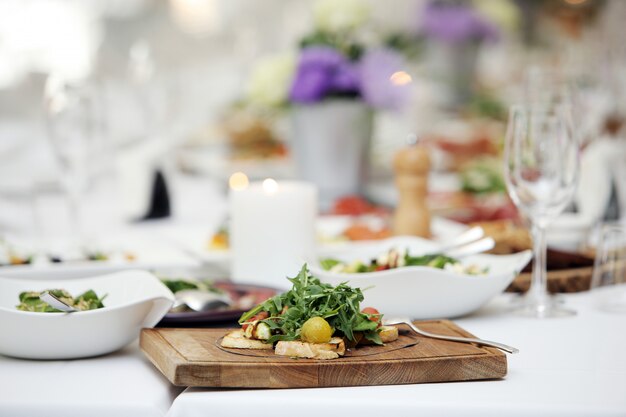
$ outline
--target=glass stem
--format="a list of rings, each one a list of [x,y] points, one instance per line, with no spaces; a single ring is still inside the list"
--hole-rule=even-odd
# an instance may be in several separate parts
[[[539,306],[544,306],[547,302],[548,295],[547,288],[547,273],[546,269],[547,247],[546,231],[545,227],[534,224],[532,228],[534,257],[532,279],[531,286],[529,292],[535,303]]]
[[[81,244],[83,239],[81,198],[81,188],[80,179],[75,171],[70,171],[65,173],[64,183],[70,219],[71,237]]]

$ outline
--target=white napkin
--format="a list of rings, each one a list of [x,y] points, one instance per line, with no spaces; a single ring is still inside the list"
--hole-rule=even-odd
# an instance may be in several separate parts
[[[593,223],[602,219],[607,208],[611,194],[611,176],[612,178],[611,166],[612,154],[615,150],[615,141],[605,138],[600,138],[587,146],[582,155],[581,160],[581,167],[579,183],[575,198],[578,210],[581,216],[589,218]]]

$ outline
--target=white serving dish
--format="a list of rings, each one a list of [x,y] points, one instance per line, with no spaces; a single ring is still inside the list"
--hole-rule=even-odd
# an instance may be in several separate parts
[[[155,276],[145,271],[133,270],[81,279],[55,280],[40,280],[0,278],[0,354],[29,359],[69,359],[96,356],[112,352],[123,347],[138,337],[141,329],[153,327],[170,309],[174,301],[174,296]],[[89,289],[93,289],[99,296],[107,295],[103,302],[105,307],[100,309],[71,313],[41,313],[20,311],[15,308],[19,301],[19,294],[24,291],[39,291],[56,288],[67,289],[74,297]]]
[[[505,289],[532,258],[530,250],[511,255],[490,255],[484,254],[469,256],[460,260],[464,264],[475,264],[490,268],[486,275],[467,275],[429,267],[415,266],[368,273],[339,273],[322,270],[318,259],[309,261],[310,271],[322,281],[335,285],[347,281],[351,286],[365,289],[363,306],[373,306],[388,317],[397,315],[408,316],[415,319],[451,318],[470,314]],[[368,261],[392,247],[407,248],[410,254],[416,256],[420,254],[436,252],[438,244],[428,240],[415,237],[394,237],[371,245],[362,245],[350,251],[342,251],[339,256],[329,252],[318,254],[320,259],[330,257],[349,262],[356,260]]]

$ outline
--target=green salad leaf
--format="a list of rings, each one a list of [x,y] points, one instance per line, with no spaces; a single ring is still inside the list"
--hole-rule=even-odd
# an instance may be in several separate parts
[[[376,259],[372,259],[368,264],[357,260],[350,263],[345,263],[336,259],[328,258],[319,260],[321,267],[325,270],[342,273],[359,273],[381,271],[403,267],[416,266],[423,266],[441,269],[445,269],[449,265],[458,272],[471,275],[478,275],[487,273],[488,268],[481,268],[475,265],[464,266],[458,259],[441,254],[431,254],[419,256],[411,256],[407,250],[400,250],[392,248]]]
[[[161,282],[168,287],[168,288],[172,293],[176,293],[180,291],[187,290],[197,290],[207,292],[211,292],[219,294],[223,294],[225,291],[215,286],[209,281],[200,280],[178,279],[168,279],[162,278]]]
[[[457,259],[443,255],[439,254],[431,254],[417,257],[413,257],[408,255],[406,257],[406,266],[427,266],[442,269],[444,268],[446,264],[454,264],[459,262]]]
[[[309,273],[306,263],[295,278],[288,278],[292,285],[290,290],[282,294],[276,295],[243,314],[239,320],[240,324],[246,323],[262,312],[267,312],[270,316],[263,320],[271,329],[272,335],[268,340],[268,344],[283,340],[298,340],[300,336],[300,330],[305,322],[312,317],[323,317],[334,330],[335,334],[345,336],[348,340],[354,342],[358,340],[355,333],[360,332],[366,338],[377,344],[382,344],[377,329],[378,324],[374,321],[370,320],[368,315],[361,312],[360,304],[364,299],[361,289],[351,287],[344,283],[334,286],[322,282]]]
[[[104,307],[103,301],[106,296],[100,297],[94,291],[90,289],[76,297],[74,297],[67,291],[63,289],[51,289],[46,291],[55,296],[67,304],[79,310],[84,311],[98,309]],[[20,304],[16,306],[17,310],[35,312],[62,312],[50,306],[39,298],[41,292],[35,291],[27,291],[19,294],[19,298]]]
[[[173,293],[184,290],[190,290],[199,289],[198,285],[192,282],[184,280],[168,279],[161,279],[162,283],[167,286],[169,290]]]

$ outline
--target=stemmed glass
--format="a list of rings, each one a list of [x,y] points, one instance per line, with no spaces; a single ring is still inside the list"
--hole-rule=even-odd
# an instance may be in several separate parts
[[[602,226],[600,230],[597,246],[595,262],[591,284],[591,288],[598,308],[609,312],[626,313],[626,223],[607,223]]]
[[[85,190],[87,186],[90,172],[90,166],[97,162],[93,160],[99,148],[98,134],[101,127],[99,123],[100,119],[97,115],[98,109],[94,89],[83,82],[72,81],[56,77],[52,75],[47,79],[44,101],[49,139],[60,166],[62,173],[61,183],[68,199],[72,232],[73,237],[80,241],[83,237],[83,216],[81,202]]]
[[[553,107],[532,106],[512,106],[507,129],[504,157],[504,171],[509,195],[521,213],[531,224],[533,239],[534,262],[531,286],[518,313],[534,317],[554,317],[572,315],[574,312],[560,306],[551,299],[547,291],[546,254],[546,228],[570,203],[575,193],[579,170],[579,145],[574,136],[568,116]]]

